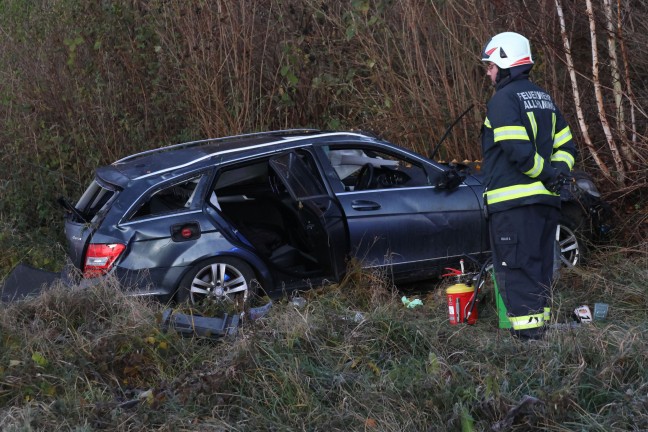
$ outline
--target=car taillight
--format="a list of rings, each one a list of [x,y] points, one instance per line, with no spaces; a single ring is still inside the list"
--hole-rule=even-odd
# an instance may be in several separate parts
[[[111,268],[113,264],[121,254],[125,248],[125,244],[89,244],[86,252],[83,273],[83,278],[95,278],[106,274]]]

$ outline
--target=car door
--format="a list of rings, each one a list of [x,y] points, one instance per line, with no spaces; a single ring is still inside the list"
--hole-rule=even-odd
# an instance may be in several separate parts
[[[483,219],[479,200],[472,188],[464,184],[452,190],[440,190],[432,184],[433,177],[440,172],[415,155],[367,144],[355,146],[343,145],[324,147],[324,163],[331,163],[331,167],[325,171],[332,182],[342,183],[342,187],[334,187],[336,196],[342,206],[347,221],[352,252],[368,266],[389,266],[397,279],[414,279],[437,273],[445,266],[458,264],[460,258],[466,255],[478,255],[483,252]],[[354,186],[367,183],[364,179],[349,180],[342,177],[353,171],[353,163],[359,169],[368,162],[374,165],[374,176],[379,176],[378,172],[387,173],[388,179],[359,190]],[[331,153],[340,150],[354,157],[343,158],[338,167],[334,164],[340,159]],[[405,181],[388,180],[395,173],[399,175],[406,173]]]
[[[306,152],[299,154],[295,150],[270,158],[270,166],[289,193],[294,202],[301,225],[300,229],[304,230],[316,253],[319,262],[324,270],[336,278],[340,278],[346,270],[346,259],[348,255],[348,231],[341,208],[337,200],[328,193],[316,168],[311,155]]]

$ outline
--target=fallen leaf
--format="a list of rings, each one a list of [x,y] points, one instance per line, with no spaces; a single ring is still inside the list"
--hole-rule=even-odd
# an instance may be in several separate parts
[[[377,423],[375,419],[371,418],[367,418],[365,422],[365,427],[368,428],[375,428],[377,427]]]
[[[42,367],[46,366],[48,363],[47,359],[39,352],[34,352],[31,357],[34,362],[38,365]]]

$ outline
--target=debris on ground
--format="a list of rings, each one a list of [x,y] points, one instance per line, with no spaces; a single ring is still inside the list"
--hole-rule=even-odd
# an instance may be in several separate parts
[[[262,306],[257,307],[253,308],[250,308],[248,312],[248,317],[253,321],[261,318],[265,316],[269,313],[271,307],[272,307],[273,303],[274,302],[270,301],[268,303]]]
[[[236,335],[245,315],[222,313],[222,315],[217,317],[212,317],[204,316],[194,311],[186,313],[170,308],[163,311],[161,322],[161,329],[166,332],[170,329],[174,330],[182,336],[189,337],[197,337],[214,339]],[[271,300],[264,305],[249,309],[247,316],[250,320],[254,321],[264,317],[268,314],[273,304]]]
[[[591,308],[587,305],[583,305],[576,307],[573,313],[573,316],[576,321],[580,323],[590,323],[593,321],[601,321],[606,319],[608,314],[609,306],[607,303],[594,303],[594,310],[593,314]]]
[[[307,303],[306,299],[305,298],[296,296],[292,298],[291,303],[293,306],[300,309],[304,307]]]
[[[32,267],[19,262],[0,285],[0,302],[11,302],[38,295],[42,290],[50,287],[62,280],[62,274],[59,272],[52,272]]]
[[[173,309],[166,309],[162,315],[162,320],[161,329],[166,332],[171,329],[186,337],[199,337],[215,339],[227,336],[236,335],[241,320],[239,315],[234,314],[232,315],[225,313],[220,317],[207,317],[193,313],[185,313],[179,312]]]
[[[511,408],[503,419],[494,424],[491,429],[496,432],[508,430],[517,425],[529,425],[537,423],[534,419],[543,417],[545,410],[545,403],[541,400],[535,397],[528,395],[524,395],[517,405]]]
[[[402,303],[408,308],[414,308],[418,306],[422,306],[423,302],[419,299],[410,300],[410,299],[405,296],[404,295],[401,299]]]
[[[574,315],[577,321],[583,323],[590,323],[592,320],[592,316],[590,308],[586,305],[582,305],[577,307],[574,311]]]

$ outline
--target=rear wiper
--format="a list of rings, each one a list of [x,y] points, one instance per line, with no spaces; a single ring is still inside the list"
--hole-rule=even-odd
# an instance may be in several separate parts
[[[74,206],[64,197],[59,197],[56,202],[60,204],[67,213],[75,215],[77,218],[85,223],[89,222],[88,218]]]

